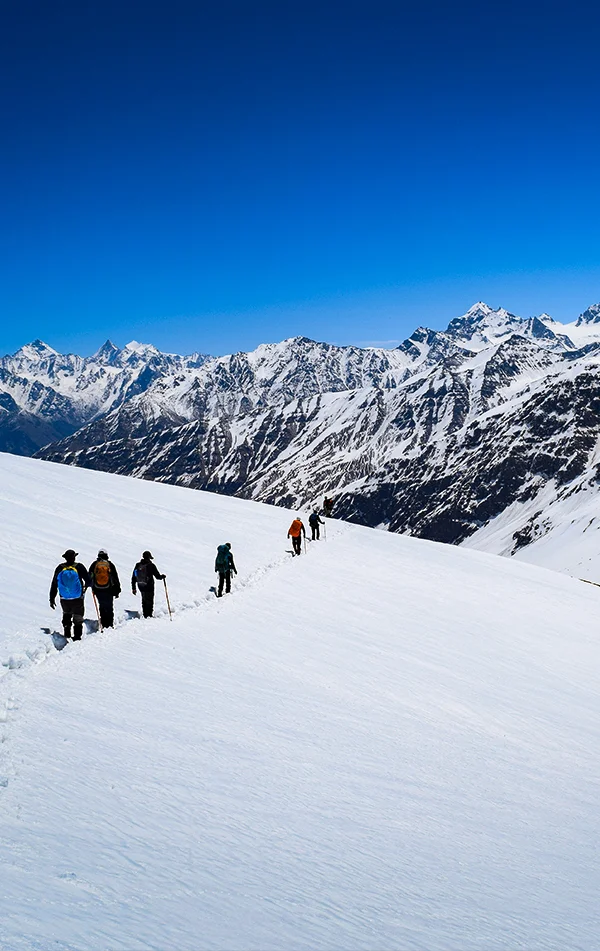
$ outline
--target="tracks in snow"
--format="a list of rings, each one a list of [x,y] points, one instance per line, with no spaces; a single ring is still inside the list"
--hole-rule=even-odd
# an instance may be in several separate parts
[[[21,703],[19,691],[31,669],[43,663],[50,657],[56,657],[60,653],[51,641],[51,628],[39,628],[47,632],[47,642],[18,654],[12,654],[0,663],[0,793],[8,786],[15,773],[10,752],[10,724]],[[228,600],[245,591],[258,587],[277,570],[284,568],[295,560],[287,553],[259,567],[240,580],[235,575],[231,593],[220,599],[216,598],[214,588],[202,597],[174,603],[173,608],[173,619],[195,612],[214,611],[220,613],[227,608]],[[152,620],[132,617],[123,619],[112,629],[102,632],[89,629],[80,642],[70,645],[70,651],[85,649],[84,645],[89,638],[106,640],[115,634],[127,631],[142,631]],[[340,528],[330,533],[329,539],[320,540],[319,545],[324,545],[336,539],[348,529],[342,522]],[[155,612],[154,620],[168,622],[169,615],[166,606]],[[307,539],[307,552],[300,557],[309,557],[314,543]],[[90,620],[89,627],[97,626],[96,620]]]

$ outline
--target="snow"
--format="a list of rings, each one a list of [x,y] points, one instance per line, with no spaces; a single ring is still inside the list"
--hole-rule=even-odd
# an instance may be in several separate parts
[[[466,548],[508,556],[557,571],[600,584],[600,500],[595,485],[588,482],[589,475],[587,471],[568,491],[559,496],[554,481],[549,482],[528,502],[515,502],[462,543]],[[515,535],[529,523],[533,524],[531,543],[515,551]]]
[[[0,511],[8,542],[0,552],[1,654],[15,661],[0,679],[0,827],[2,839],[0,946],[16,951],[35,949],[331,949],[584,949],[597,944],[599,727],[598,589],[526,564],[328,520],[326,541],[308,545],[307,555],[294,560],[284,551],[291,512],[249,502],[0,454]],[[87,564],[103,544],[120,568],[125,592],[132,564],[148,545],[168,577],[176,616],[126,622],[56,653],[35,629],[60,621],[47,606],[47,587],[60,553],[72,543]],[[231,541],[239,570],[232,595],[219,601],[209,594],[216,543]],[[127,593],[118,609],[134,606]]]

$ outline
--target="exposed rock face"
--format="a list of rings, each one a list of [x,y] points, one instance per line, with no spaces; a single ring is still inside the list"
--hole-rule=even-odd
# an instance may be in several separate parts
[[[458,544],[511,508],[524,506],[528,513],[514,530],[514,548],[527,544],[533,528],[540,532],[539,510],[532,520],[531,503],[550,486],[555,497],[598,485],[600,468],[600,305],[593,305],[573,324],[563,325],[544,315],[526,320],[479,302],[443,332],[420,328],[397,349],[338,347],[298,338],[221,358],[168,356],[134,343],[120,352],[108,342],[93,358],[62,357],[38,341],[0,362],[0,412],[7,415],[0,432],[22,452],[50,433],[52,443],[37,454],[43,458],[293,506],[313,505],[326,493],[337,496],[336,513],[351,520]],[[19,449],[14,419],[21,421]]]

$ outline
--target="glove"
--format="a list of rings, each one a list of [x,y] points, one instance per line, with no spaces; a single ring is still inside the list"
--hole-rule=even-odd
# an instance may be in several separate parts
[[[162,574],[160,577],[160,580],[165,580],[166,578],[166,574]]]
[[[132,594],[135,595],[136,595],[136,589],[132,587]]]
[[[50,605],[51,609],[55,610],[56,606],[55,601],[51,600],[50,603]]]
[[[236,568],[232,569],[234,570],[235,575],[237,575],[237,570]]]
[[[115,599],[119,598],[120,594],[121,593],[116,593],[114,596]]]

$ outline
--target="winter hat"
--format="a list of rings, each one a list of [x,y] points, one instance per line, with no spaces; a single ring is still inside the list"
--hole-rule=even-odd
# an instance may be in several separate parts
[[[227,542],[226,545],[227,548],[230,549],[231,549],[231,543]]]
[[[152,553],[151,555],[150,551],[144,551],[142,554],[142,558],[144,559],[148,559],[152,560],[153,558]]]
[[[108,553],[103,549],[99,549],[97,557],[100,558],[108,559]]]
[[[74,562],[76,557],[77,557],[78,553],[71,549],[69,549],[64,552],[62,557],[66,560],[69,564]]]

